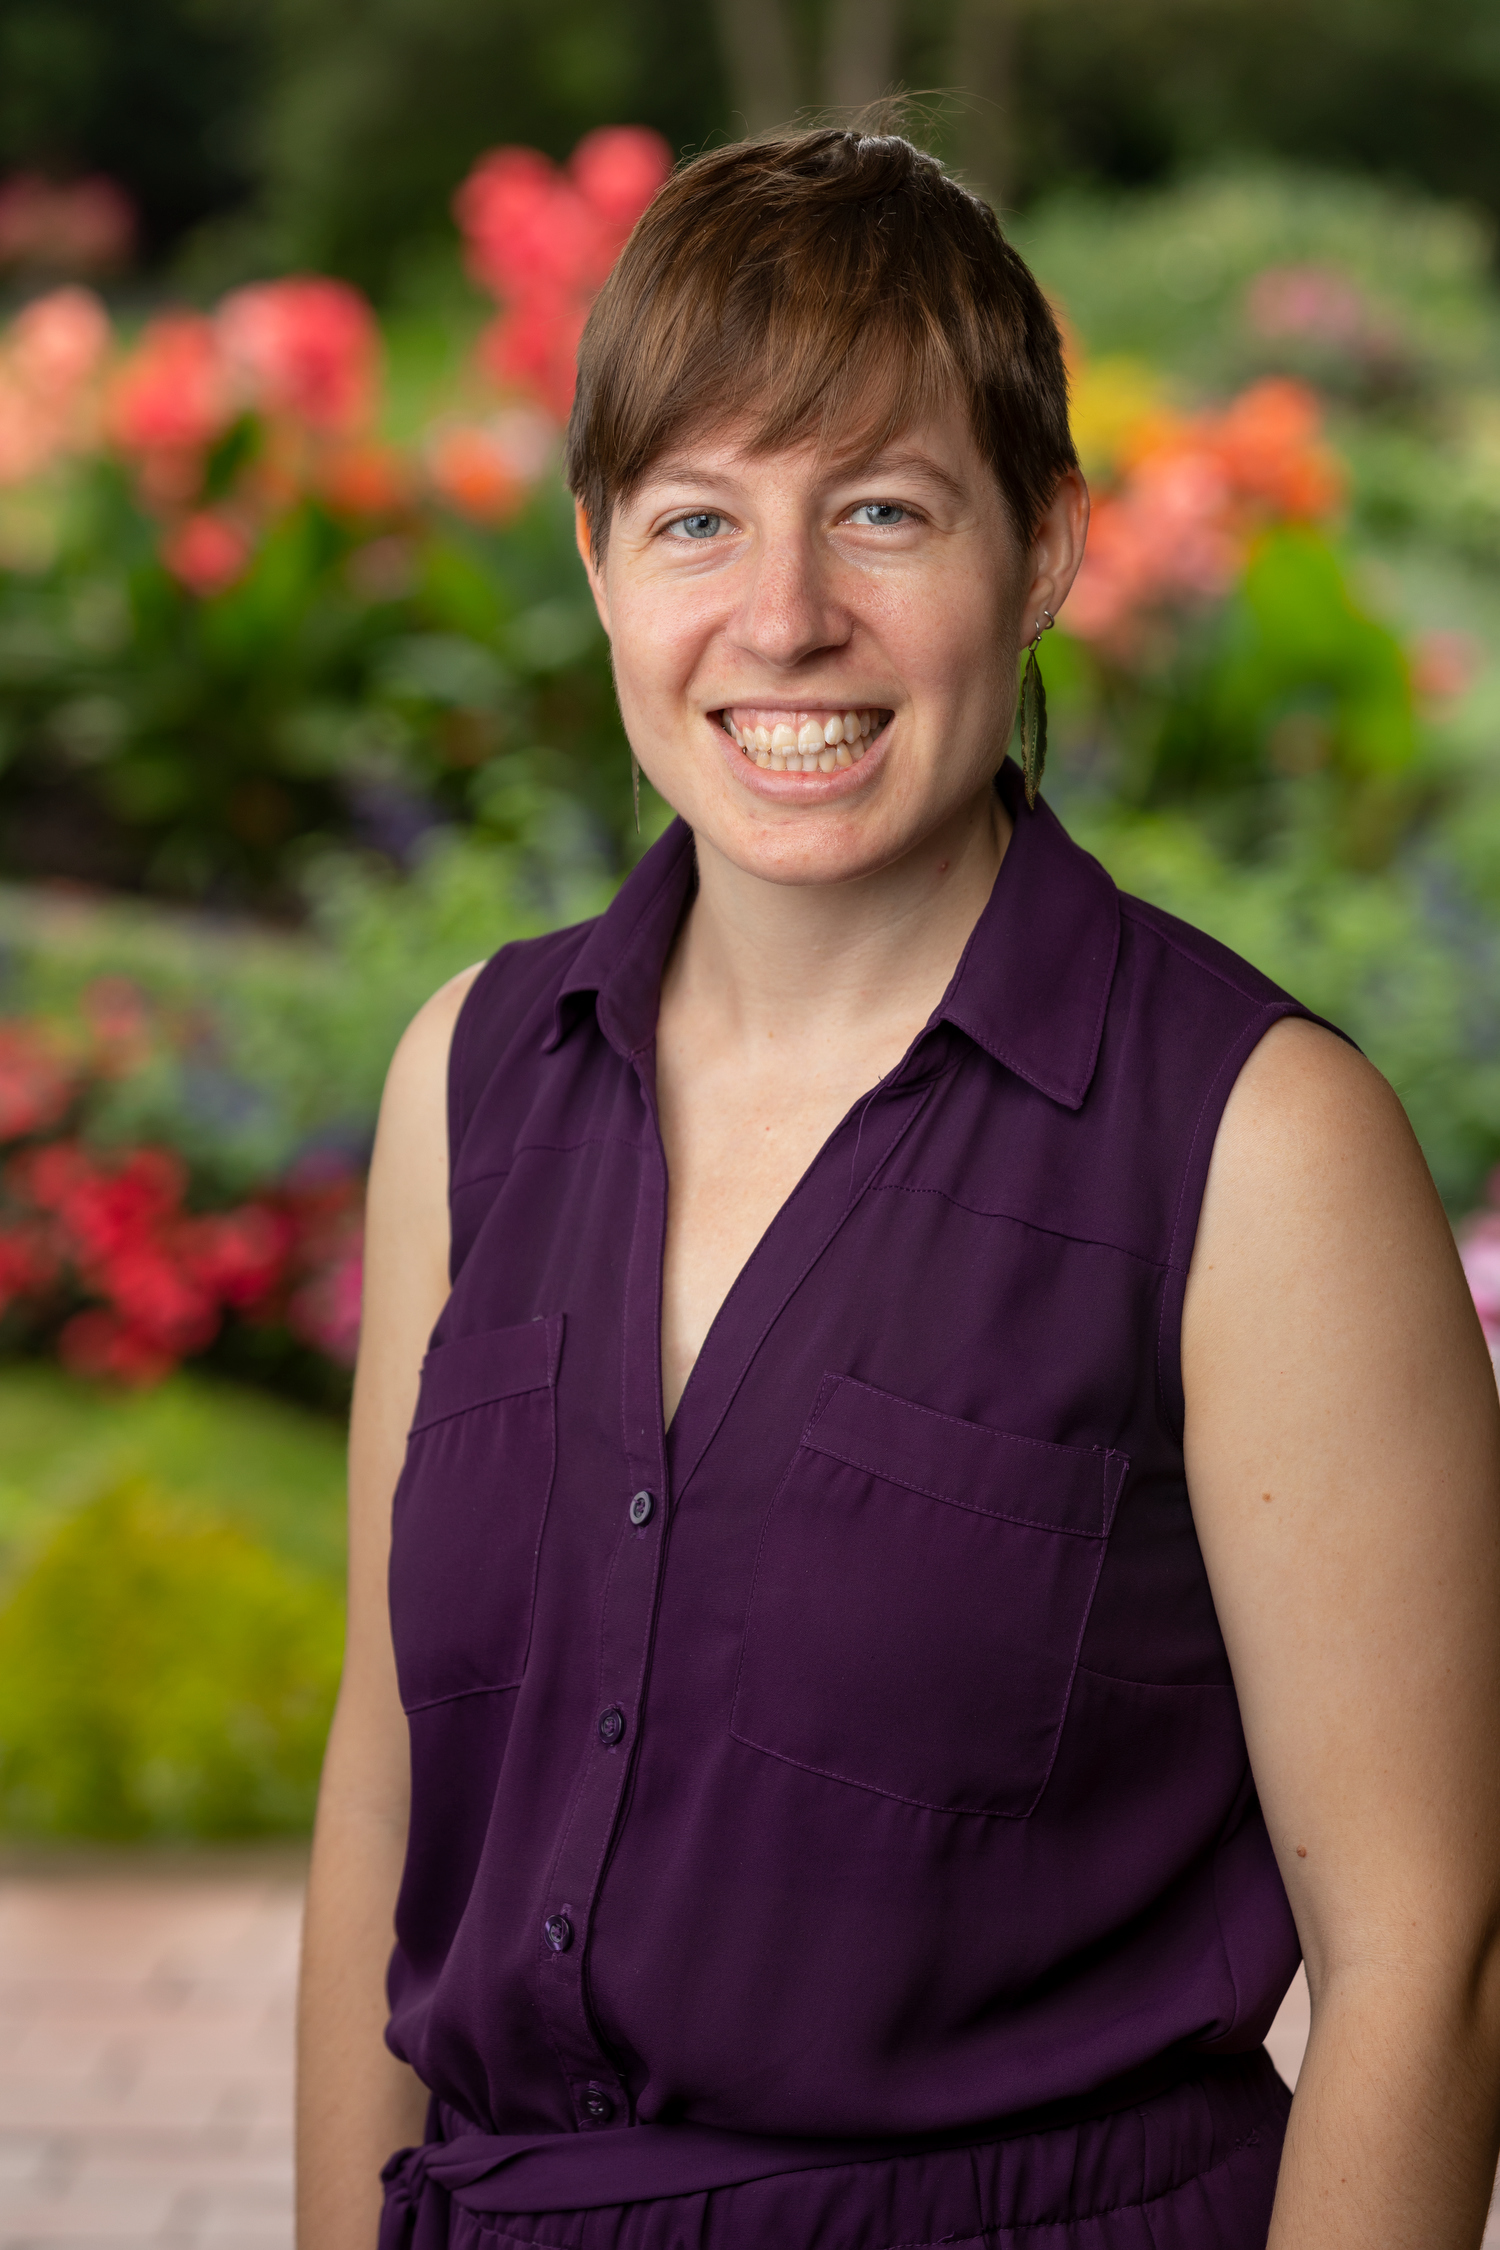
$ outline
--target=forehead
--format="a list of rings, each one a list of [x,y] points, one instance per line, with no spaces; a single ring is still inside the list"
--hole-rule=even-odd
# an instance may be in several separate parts
[[[644,491],[710,474],[753,482],[771,476],[791,476],[804,483],[834,483],[871,473],[922,477],[965,493],[980,479],[995,482],[981,454],[967,408],[953,395],[911,414],[894,411],[896,403],[878,396],[860,402],[860,410],[836,420],[828,416],[806,429],[785,434],[774,425],[774,402],[751,402],[727,415],[707,413],[667,434],[622,504]]]

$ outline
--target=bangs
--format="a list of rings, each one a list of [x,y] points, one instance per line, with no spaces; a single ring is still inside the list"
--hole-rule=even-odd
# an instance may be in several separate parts
[[[655,462],[686,437],[733,424],[747,429],[750,450],[763,454],[811,441],[832,456],[872,456],[904,430],[943,411],[963,410],[1021,530],[1029,537],[1072,456],[1057,328],[1039,290],[983,205],[904,139],[824,132],[749,143],[699,159],[667,183],[645,215],[594,306],[580,347],[578,388],[569,431],[567,480],[585,508],[595,560],[602,558],[613,508],[636,488]]]

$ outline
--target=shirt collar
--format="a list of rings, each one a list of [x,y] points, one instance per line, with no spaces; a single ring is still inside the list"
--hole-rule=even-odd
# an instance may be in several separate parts
[[[930,1025],[947,1021],[1044,1095],[1070,1109],[1080,1108],[1093,1076],[1119,946],[1119,893],[1101,865],[1073,842],[1044,801],[1025,809],[1019,769],[1007,758],[996,781],[1013,822],[1012,838],[992,891]],[[628,1060],[654,1039],[663,968],[694,882],[695,864],[691,831],[677,819],[633,871],[604,915],[592,926],[558,995],[548,1049],[566,1037],[577,996],[594,995],[599,1026],[614,1049]]]

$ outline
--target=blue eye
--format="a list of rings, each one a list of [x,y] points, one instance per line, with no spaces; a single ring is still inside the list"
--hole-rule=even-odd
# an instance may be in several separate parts
[[[908,511],[897,503],[865,503],[852,511],[852,519],[864,518],[871,527],[884,528],[894,526],[906,518]]]
[[[708,512],[696,512],[676,520],[670,529],[692,539],[709,539],[717,535],[722,526],[723,519],[716,514]]]

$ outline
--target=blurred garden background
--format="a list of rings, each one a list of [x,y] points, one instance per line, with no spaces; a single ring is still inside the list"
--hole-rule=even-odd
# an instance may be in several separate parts
[[[993,197],[1067,324],[1078,439],[1097,503],[1088,564],[1045,654],[1054,733],[1047,794],[1123,884],[1212,931],[1352,1033],[1402,1094],[1460,1236],[1482,1318],[1500,1339],[1500,463],[1500,33],[1483,0],[851,0],[87,0],[0,0],[0,1837],[235,1838],[305,1829],[341,1651],[342,1419],[358,1325],[362,1180],[385,1063],[404,1022],[439,981],[512,937],[595,912],[668,815],[646,792],[639,840],[605,650],[574,554],[558,453],[582,316],[637,213],[676,157],[750,129],[915,88],[914,130]]]

